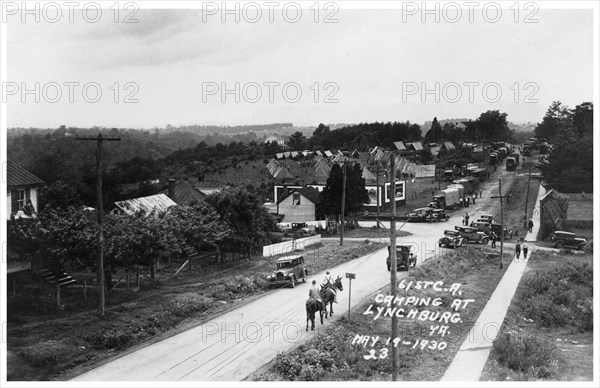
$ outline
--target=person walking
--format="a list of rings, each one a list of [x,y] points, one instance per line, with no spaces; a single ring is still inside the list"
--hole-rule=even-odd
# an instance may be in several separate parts
[[[523,253],[524,259],[527,259],[528,251],[529,247],[526,241],[525,240],[522,246]]]
[[[520,258],[521,250],[521,246],[520,241],[517,241],[515,245],[515,258],[518,259]]]
[[[465,220],[465,226],[469,226],[469,215],[470,214],[466,213],[464,218]]]
[[[472,196],[473,205],[475,205],[476,202],[475,201],[477,197],[478,196],[474,193]]]
[[[491,246],[492,248],[496,248],[496,244],[497,236],[495,233],[496,232],[491,232],[490,236],[491,240]]]
[[[459,200],[460,204],[460,207],[463,207],[463,200],[462,196]]]
[[[480,188],[479,194],[479,198],[482,198],[482,191]],[[489,177],[489,172],[488,174],[488,179]]]
[[[532,229],[534,225],[532,218],[531,217],[528,223],[529,232],[532,232]]]

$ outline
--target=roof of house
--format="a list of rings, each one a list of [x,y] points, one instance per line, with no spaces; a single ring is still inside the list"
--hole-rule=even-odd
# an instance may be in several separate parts
[[[402,141],[396,141],[398,142],[394,142],[394,144],[398,150],[402,150],[400,151],[406,150],[406,147]]]
[[[45,182],[18,164],[7,159],[7,188],[15,187],[32,186],[41,186],[45,185]]]
[[[455,149],[455,147],[451,141],[446,141],[442,144],[445,146],[446,150],[450,150]]]
[[[320,202],[319,194],[318,190],[312,187],[307,187],[299,189],[291,190],[288,195],[282,198],[277,202],[280,203],[294,193],[299,193],[313,203],[316,204]]]
[[[202,202],[205,197],[199,190],[192,186],[189,182],[185,181],[180,181],[175,183],[174,191],[174,195],[170,197],[176,204],[186,206],[190,206],[195,202],[197,203]],[[169,195],[169,189],[167,188],[160,193],[167,195]]]
[[[155,210],[159,212],[166,211],[169,207],[178,205],[165,194],[157,194],[151,196],[136,198],[115,202],[115,206],[122,210],[125,214],[131,215],[138,211],[142,210],[149,212]]]
[[[423,144],[420,142],[411,142],[413,143],[409,143],[415,151],[419,151],[423,150]]]
[[[435,157],[437,157],[440,151],[441,147],[437,146],[439,147],[431,147],[430,150],[431,154]]]

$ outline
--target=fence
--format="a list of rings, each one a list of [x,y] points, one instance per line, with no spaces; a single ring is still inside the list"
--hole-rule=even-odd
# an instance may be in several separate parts
[[[316,235],[308,237],[265,246],[263,246],[263,257],[269,257],[281,254],[293,252],[297,250],[302,250],[308,246],[317,244],[321,242],[321,235]]]

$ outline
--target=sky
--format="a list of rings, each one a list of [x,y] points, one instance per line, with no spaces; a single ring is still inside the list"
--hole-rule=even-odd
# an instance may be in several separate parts
[[[200,9],[160,10],[119,11],[105,9],[94,24],[95,12],[74,9],[72,23],[65,14],[60,18],[48,10],[37,23],[31,15],[23,22],[21,14],[7,15],[7,44],[8,84],[3,85],[2,97],[8,105],[8,127],[88,127],[147,128],[186,125],[236,125],[290,122],[297,126],[316,126],[320,123],[350,123],[384,121],[408,121],[421,123],[434,118],[473,118],[490,109],[508,113],[510,122],[539,122],[552,101],[559,100],[571,107],[593,99],[593,16],[592,10],[521,9],[518,15],[506,8],[498,18],[493,10],[474,9],[471,21],[466,8],[460,17],[451,9],[438,11],[439,21],[419,8],[414,15],[399,9],[346,9],[321,10],[318,15],[306,8],[295,23],[295,8],[291,6],[285,15],[280,7],[274,10],[271,23],[267,8],[259,15],[250,7],[228,15],[220,8],[203,13]]]

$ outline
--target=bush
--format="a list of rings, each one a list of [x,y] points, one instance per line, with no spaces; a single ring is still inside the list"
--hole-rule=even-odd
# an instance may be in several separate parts
[[[547,378],[555,376],[558,369],[558,364],[562,359],[560,352],[553,343],[549,341],[534,335],[529,335],[521,336],[511,332],[507,332],[500,336],[494,341],[493,348],[500,363],[515,371],[525,372],[532,375],[535,378]]]
[[[98,333],[87,336],[84,339],[98,349],[111,349],[125,347],[123,346],[127,345],[132,338],[132,333],[126,332],[119,329],[115,329],[111,330],[108,330]]]
[[[43,367],[56,364],[64,355],[68,353],[69,347],[59,341],[49,340],[37,344],[33,346],[26,347],[18,351],[18,355],[26,361],[33,367]]]
[[[275,370],[284,376],[288,380],[292,381],[295,380],[302,370],[303,367],[301,363],[299,355],[295,355],[280,353],[278,353],[275,359],[274,366]]]

